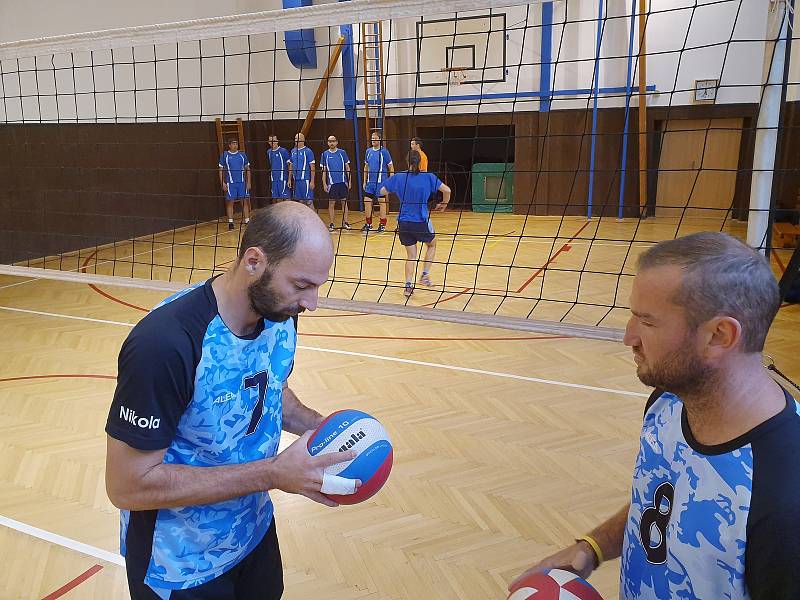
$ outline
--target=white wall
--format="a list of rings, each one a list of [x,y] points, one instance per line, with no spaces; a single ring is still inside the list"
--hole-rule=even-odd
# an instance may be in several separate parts
[[[0,121],[76,121],[187,120],[223,118],[304,118],[339,33],[335,28],[317,28],[318,68],[298,70],[289,63],[280,33],[227,39],[217,40],[162,46],[145,45],[111,51],[21,59],[1,61]],[[717,103],[758,102],[762,77],[768,5],[762,0],[651,0],[651,14],[647,23],[648,82],[658,88],[648,101],[653,106],[691,104],[696,79],[721,79]],[[192,2],[168,2],[152,0],[128,4],[91,1],[77,12],[71,2],[4,0],[0,4],[0,40],[7,40],[264,10],[279,5],[277,0],[196,0]],[[388,71],[387,94],[388,98],[525,93],[539,88],[541,37],[541,14],[539,4],[507,8],[506,82],[452,86],[416,87],[417,51],[415,19],[398,20],[385,27],[384,49]],[[597,0],[567,0],[554,3],[553,51],[555,89],[587,89],[593,86]],[[600,87],[620,87],[626,83],[630,0],[607,0],[601,47]],[[539,102],[531,99],[482,100],[388,105],[388,114],[442,114],[538,110]],[[340,60],[320,110],[328,117],[344,117]],[[590,96],[555,96],[552,109],[591,107]],[[599,106],[624,106],[624,93],[600,97]],[[425,20],[455,16],[426,14]],[[459,17],[489,12],[482,9]]]
[[[702,0],[695,9],[693,0],[653,0],[653,8],[662,11],[654,14],[648,22],[648,54],[652,54],[648,64],[648,72],[661,93],[652,100],[655,105],[692,104],[694,82],[699,79],[720,79],[720,87],[717,103],[758,102],[762,80],[762,65],[767,24],[768,4],[765,0],[744,0],[714,5],[711,0]],[[684,53],[679,52],[685,46]]]
[[[282,6],[281,0],[138,0],[134,2],[126,2],[118,0],[83,0],[79,2],[72,0],[1,0],[0,5],[0,43],[5,42],[98,30],[172,22],[276,9]]]

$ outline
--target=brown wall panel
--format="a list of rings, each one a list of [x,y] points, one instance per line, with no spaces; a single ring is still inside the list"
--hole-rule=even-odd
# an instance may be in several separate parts
[[[4,125],[0,129],[0,175],[5,184],[0,190],[0,260],[7,262],[21,261],[166,230],[216,218],[222,211],[221,195],[216,177],[215,127],[209,123],[154,123],[150,124],[36,124]]]
[[[546,215],[587,215],[591,148],[591,110],[566,110],[543,113],[527,113],[522,121],[517,114],[517,148],[515,170],[515,212],[519,214]],[[624,109],[604,109],[599,112],[596,141],[593,216],[616,216],[619,197],[621,144],[624,127]],[[623,214],[628,217],[638,214],[638,172],[636,135],[630,135],[627,154],[626,185]],[[635,123],[635,111],[629,115],[630,123]]]
[[[214,124],[210,122],[183,123],[97,124],[24,124],[0,126],[0,251],[2,262],[19,261],[115,241],[218,218],[224,210],[217,172],[218,154]],[[393,155],[396,170],[404,170],[409,139],[424,128],[513,124],[514,128],[515,184],[514,211],[519,214],[546,215],[586,215],[591,139],[591,110],[388,117],[385,127],[386,146]],[[755,105],[694,106],[649,109],[649,198],[656,199],[659,124],[674,119],[743,117],[744,123],[734,201],[738,216],[746,216],[754,141]],[[616,216],[620,181],[620,157],[624,116],[623,108],[599,110],[594,189],[594,216]],[[284,147],[291,148],[301,119],[245,122],[246,150],[252,164],[254,205],[263,204],[268,198],[267,135],[276,132]],[[795,208],[800,184],[800,136],[792,135],[800,126],[800,104],[787,104],[777,179],[777,207]],[[362,118],[359,157],[355,154],[352,120],[319,118],[313,123],[307,141],[318,160],[329,134],[335,134],[351,159],[353,170],[363,159],[366,135]],[[638,148],[636,132],[637,115],[634,108],[629,115],[630,125],[624,205],[626,218],[638,215]],[[326,205],[320,184],[316,193],[319,208]],[[357,208],[356,190],[351,193],[351,208]]]

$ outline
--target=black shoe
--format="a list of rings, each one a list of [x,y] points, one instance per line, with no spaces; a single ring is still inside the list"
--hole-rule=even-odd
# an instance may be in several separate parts
[[[372,228],[370,224],[366,224],[361,228],[361,232],[368,233],[372,230]]]
[[[233,222],[228,222],[228,230],[233,230],[234,228],[235,227]]]
[[[380,224],[378,228],[377,229],[377,233],[381,233],[385,231],[386,228],[384,224]]]
[[[333,223],[330,223],[328,227],[329,231],[332,232],[335,230],[335,227]]]
[[[350,224],[347,222],[343,221],[342,226],[342,228],[346,230],[350,230],[351,228]]]

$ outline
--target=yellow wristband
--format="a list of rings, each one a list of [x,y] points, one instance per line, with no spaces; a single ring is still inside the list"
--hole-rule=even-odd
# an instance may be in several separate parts
[[[604,557],[601,549],[598,543],[595,539],[588,535],[584,535],[584,536],[577,538],[576,542],[584,541],[590,545],[594,552],[596,556],[597,562],[597,568],[604,561]]]

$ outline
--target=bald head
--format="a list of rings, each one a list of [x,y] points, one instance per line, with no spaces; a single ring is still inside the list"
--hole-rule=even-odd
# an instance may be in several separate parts
[[[239,298],[249,304],[249,312],[275,322],[283,321],[306,310],[316,310],[320,289],[327,281],[334,256],[330,235],[314,211],[301,204],[289,201],[254,211],[243,235],[236,264],[226,275],[232,286],[240,292]]]
[[[333,250],[328,230],[314,211],[302,204],[288,201],[254,211],[251,215],[251,220],[244,233],[239,250],[240,258],[249,247],[257,247],[261,249],[270,265],[274,265],[293,255],[300,249],[316,253],[333,261]]]

